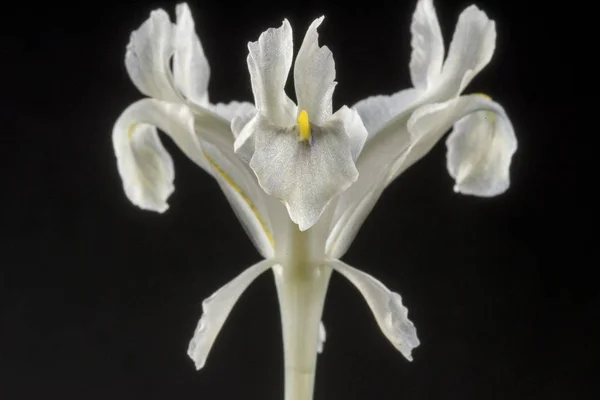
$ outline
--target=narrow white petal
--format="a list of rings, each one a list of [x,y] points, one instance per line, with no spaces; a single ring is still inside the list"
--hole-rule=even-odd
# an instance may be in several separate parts
[[[319,326],[319,331],[318,336],[319,334],[319,341],[317,351],[319,354],[323,352],[324,346],[326,339],[326,333],[324,325],[322,321],[321,322]]]
[[[175,83],[180,92],[184,95],[187,100],[201,106],[206,106],[208,103],[208,86],[210,74],[210,69],[200,41],[195,31],[195,25],[188,6],[185,2],[176,6],[176,10],[177,22],[174,28],[174,46],[173,67]]]
[[[174,52],[173,43],[173,26],[167,13],[162,8],[152,12],[148,20],[143,23],[138,30],[132,32],[126,53],[125,62],[128,73],[135,86],[145,95],[166,101],[179,102],[180,98],[173,85],[172,73],[169,67],[170,59]]]
[[[266,258],[272,257],[274,253],[274,233],[265,194],[258,184],[252,171],[238,159],[232,151],[221,150],[207,142],[202,142],[205,157],[212,168],[214,176],[224,193],[241,223],[255,247],[262,256]]]
[[[370,275],[354,268],[338,260],[331,260],[329,265],[348,279],[361,293],[370,307],[379,326],[383,333],[394,346],[398,350],[410,361],[412,361],[412,350],[420,345],[414,325],[407,317],[408,312],[407,307],[403,306],[401,297],[398,293],[392,292],[388,289],[379,281]]]
[[[202,309],[203,313],[189,345],[188,351],[188,355],[194,362],[197,369],[201,369],[205,364],[206,360],[215,340],[231,310],[239,298],[249,285],[262,273],[273,265],[272,260],[263,260],[247,269],[208,298],[202,302]]]
[[[411,30],[412,38],[411,43],[412,49],[411,60],[409,65],[412,82],[415,88],[425,89],[431,86],[433,81],[438,78],[441,72],[444,54],[444,44],[438,20],[432,0],[419,0],[412,19]]]
[[[511,122],[501,106],[496,103],[481,99],[487,103],[487,108],[495,111],[474,111],[456,122],[453,129],[446,142],[447,148],[447,165],[450,175],[456,180],[455,191],[460,193],[486,197],[500,194],[507,190],[510,185],[509,171],[512,157],[517,149],[517,140]],[[474,101],[481,101],[475,97]]]
[[[313,22],[308,29],[303,42],[296,58],[294,69],[294,78],[297,100],[299,109],[306,110],[312,122],[320,126],[332,113],[332,97],[336,85],[335,78],[336,72],[332,52],[325,46],[319,48],[317,29],[323,21],[324,17],[320,17]]]
[[[255,142],[255,150],[249,165],[255,173],[262,188],[268,193],[283,201],[287,208],[291,219],[303,231],[315,224],[332,198],[345,190],[357,179],[358,175],[352,157],[351,144],[342,119],[333,117],[322,127],[312,126],[312,135],[309,142],[298,140],[298,133],[294,131],[296,127],[283,129],[275,126],[265,119],[258,116],[247,125],[251,125]]]
[[[449,48],[448,55],[443,67],[441,80],[446,92],[451,96],[459,95],[475,76],[488,64],[492,57],[495,49],[496,33],[494,21],[490,20],[484,12],[473,5],[466,8],[459,17],[452,41]]]
[[[118,170],[121,177],[126,195],[138,207],[159,212],[163,212],[168,208],[167,199],[173,191],[174,170],[172,160],[162,145],[156,130],[156,126],[169,135],[185,154],[202,167],[208,168],[194,133],[194,118],[190,110],[185,106],[152,99],[143,99],[129,106],[120,116],[114,126],[112,136],[114,150],[117,160]]]
[[[259,111],[277,125],[285,126],[294,122],[295,114],[295,109],[292,102],[285,93],[284,88],[290,70],[293,57],[293,47],[292,30],[289,21],[285,20],[280,28],[271,28],[260,35],[258,41],[248,43],[249,52],[247,60],[256,107]]]
[[[368,139],[370,140],[377,135],[382,128],[389,123],[398,115],[413,105],[421,93],[421,91],[413,88],[409,88],[398,92],[392,95],[379,95],[366,98],[358,102],[354,105],[360,116],[364,125],[368,132]]]

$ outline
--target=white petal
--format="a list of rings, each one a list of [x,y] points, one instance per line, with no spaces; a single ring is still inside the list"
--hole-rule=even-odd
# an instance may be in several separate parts
[[[202,145],[205,156],[213,170],[213,175],[229,201],[234,211],[258,252],[265,258],[271,258],[274,253],[274,234],[268,206],[265,199],[266,195],[258,184],[252,171],[237,158],[233,151],[222,151],[212,144],[203,141]]]
[[[369,140],[375,136],[390,122],[398,115],[414,104],[421,92],[421,91],[413,88],[409,88],[398,92],[392,95],[380,95],[369,97],[358,102],[354,106],[358,112],[367,131]]]
[[[256,113],[256,109],[252,103],[246,102],[233,101],[229,103],[224,103],[210,104],[206,107],[228,121],[232,121],[234,118],[238,117],[242,118],[246,120],[246,122]],[[234,137],[238,134],[239,128],[237,133],[234,129],[233,131]]]
[[[354,268],[338,260],[331,260],[329,265],[348,279],[362,294],[370,308],[381,330],[394,346],[398,350],[410,361],[412,361],[412,350],[420,345],[414,325],[408,318],[408,312],[407,308],[403,306],[401,296],[398,294],[389,290],[379,281],[370,275]]]
[[[489,19],[485,13],[473,5],[466,8],[459,17],[452,41],[449,48],[448,55],[443,67],[441,81],[450,97],[460,94],[470,82],[490,61],[494,53],[496,36],[495,23]]]
[[[206,106],[208,103],[208,86],[210,74],[210,68],[199,39],[195,32],[194,22],[187,4],[182,2],[176,6],[177,23],[174,29],[174,50],[173,67],[175,83],[180,92],[184,95],[187,100],[201,106]]]
[[[258,41],[248,43],[249,52],[247,60],[256,107],[259,111],[277,125],[286,126],[294,123],[295,113],[295,108],[292,101],[285,95],[284,87],[287,80],[293,57],[293,49],[292,30],[288,21],[284,20],[280,28],[271,28],[260,35]]]
[[[152,12],[148,20],[143,23],[138,30],[132,32],[125,59],[126,68],[135,86],[145,95],[166,101],[179,102],[181,98],[173,87],[172,76],[169,66],[170,59],[174,52],[173,43],[173,26],[166,12],[162,8]]]
[[[359,177],[352,158],[350,140],[345,130],[344,121],[339,118],[332,118],[321,127],[312,126],[312,136],[309,142],[299,141],[295,126],[291,128],[283,129],[274,126],[258,115],[247,125],[254,129],[255,150],[249,165],[255,173],[262,188],[268,193],[283,201],[287,208],[290,217],[299,227],[303,231],[315,224],[332,198],[342,192]]]
[[[419,0],[412,19],[411,30],[412,38],[411,42],[412,50],[411,60],[409,65],[412,82],[415,88],[424,89],[431,86],[433,81],[438,77],[441,72],[444,54],[444,45],[438,20],[432,0]]]
[[[202,152],[199,146],[194,133],[194,118],[190,110],[186,106],[164,102],[152,99],[143,99],[129,106],[118,119],[113,129],[112,139],[117,161],[118,168],[127,197],[138,207],[163,213],[168,207],[166,200],[174,190],[173,182],[174,176],[173,164],[171,158],[161,144],[155,126],[169,135],[185,154],[202,167],[207,168]]]
[[[492,196],[500,193],[508,188],[509,180],[508,173],[512,156],[516,150],[517,145],[512,126],[508,117],[502,108],[498,104],[479,95],[469,95],[456,98],[447,102],[431,104],[421,107],[414,112],[409,121],[408,128],[414,138],[407,155],[396,171],[396,176],[424,156],[451,127],[456,122],[466,116],[476,113],[472,118],[483,118],[486,123],[474,125],[470,123],[457,125],[459,129],[455,137],[449,139],[448,165],[450,174],[457,179],[457,190],[481,196]],[[467,138],[466,134],[479,136]],[[478,121],[471,119],[466,122]],[[471,131],[464,130],[471,127]]]
[[[294,69],[294,78],[297,100],[299,109],[307,111],[309,117],[314,124],[321,125],[332,113],[332,97],[336,85],[335,78],[336,71],[332,53],[326,46],[319,48],[317,29],[325,17],[320,17],[313,22],[308,29],[301,47],[296,58]]]
[[[351,154],[354,161],[357,159],[365,144],[368,136],[368,133],[357,110],[354,108],[348,108],[347,106],[343,106],[326,122],[330,125],[333,121],[337,121],[343,125],[343,128],[350,141]]]
[[[247,269],[208,298],[202,302],[202,307],[203,313],[188,348],[188,355],[194,362],[197,369],[201,369],[205,364],[208,355],[213,345],[216,338],[231,310],[239,298],[249,285],[262,273],[273,265],[272,260],[263,260]]]
[[[321,322],[319,326],[319,331],[318,336],[319,334],[319,339],[317,351],[319,354],[323,352],[324,346],[324,344],[326,340],[326,333],[324,325],[322,321]]]
[[[517,142],[511,122],[500,105],[489,101],[488,107],[495,111],[476,111],[462,118],[454,124],[454,128],[446,141],[447,149],[447,164],[450,175],[456,180],[455,191],[460,193],[486,197],[500,194],[507,190],[510,185],[509,171],[512,157],[517,149]]]

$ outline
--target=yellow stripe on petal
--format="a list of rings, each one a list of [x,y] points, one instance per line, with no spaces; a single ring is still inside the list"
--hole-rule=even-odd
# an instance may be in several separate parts
[[[262,228],[273,248],[275,248],[275,244],[273,236],[270,230],[267,225],[264,221],[259,212],[256,206],[248,196],[241,188],[206,152],[203,153],[209,163],[213,166],[215,170],[242,198],[246,203],[251,210]]]
[[[133,123],[129,128],[127,132],[128,139],[130,142],[133,138],[133,135],[137,126],[137,124]]]
[[[297,121],[300,135],[300,139],[304,141],[308,141],[310,139],[311,135],[311,131],[308,113],[307,112],[306,110],[302,110],[299,115]]]

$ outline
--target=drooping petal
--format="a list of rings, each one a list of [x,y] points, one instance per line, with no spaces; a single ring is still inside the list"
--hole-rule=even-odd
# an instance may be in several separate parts
[[[438,78],[442,68],[444,53],[444,44],[438,20],[432,0],[419,0],[412,18],[411,30],[412,38],[411,43],[412,49],[411,60],[409,65],[412,82],[415,88],[425,89],[431,86],[433,81]]]
[[[369,140],[379,133],[385,125],[392,121],[395,117],[411,106],[417,99],[421,91],[413,88],[409,88],[398,92],[392,95],[379,95],[366,98],[356,103],[354,106],[358,112],[367,131]]]
[[[118,119],[113,129],[112,137],[118,168],[126,194],[130,201],[141,208],[161,212],[167,211],[168,206],[166,201],[174,189],[173,183],[174,175],[172,159],[163,147],[157,134],[156,127],[168,134],[187,156],[203,168],[208,168],[194,133],[194,117],[187,106],[164,102],[152,99],[143,99],[129,106]]]
[[[170,59],[174,51],[173,43],[174,29],[167,13],[162,8],[152,12],[149,18],[136,31],[132,32],[126,53],[125,60],[126,68],[132,81],[139,90],[147,96],[166,101],[180,102],[180,97],[174,88],[172,74],[169,65]]]
[[[332,198],[342,192],[359,177],[352,158],[351,142],[345,130],[344,121],[340,118],[331,118],[322,127],[312,126],[312,135],[310,141],[299,141],[295,126],[288,128],[278,128],[258,114],[243,130],[252,129],[255,142],[255,150],[249,164],[254,171],[261,186],[266,192],[283,201],[287,208],[290,217],[299,227],[303,231],[315,224]]]
[[[202,307],[203,313],[188,348],[188,355],[194,362],[197,369],[201,369],[205,364],[206,360],[215,340],[231,310],[239,298],[249,285],[262,273],[269,268],[273,266],[273,261],[269,260],[263,260],[247,269],[208,298],[202,302]]]
[[[517,141],[512,124],[501,106],[496,103],[488,105],[496,111],[476,111],[455,122],[453,130],[447,139],[447,166],[450,174],[456,181],[454,190],[461,193],[479,196],[494,196],[502,193],[507,190],[510,185],[510,178],[509,173],[512,156],[517,151]]]
[[[331,51],[325,46],[319,48],[317,29],[323,21],[324,17],[320,17],[313,22],[308,29],[303,42],[296,58],[294,69],[294,78],[298,108],[307,112],[312,122],[317,125],[321,125],[332,113],[332,97],[336,85],[335,78],[335,65]]]
[[[495,22],[489,19],[483,11],[473,5],[466,8],[459,17],[446,60],[443,66],[441,79],[444,91],[449,96],[444,99],[460,94],[470,82],[490,61],[494,53],[496,37]]]
[[[285,93],[284,88],[290,70],[293,57],[293,48],[292,29],[286,18],[280,28],[271,28],[261,34],[258,41],[248,43],[249,53],[247,59],[256,108],[276,125],[286,126],[294,123],[295,115],[295,106]]]
[[[402,304],[402,300],[400,295],[387,289],[382,283],[373,277],[338,260],[330,260],[329,265],[348,279],[361,293],[370,307],[379,326],[383,333],[394,346],[398,350],[410,361],[412,361],[412,350],[420,345],[414,325],[408,318],[408,309]]]
[[[461,192],[481,196],[493,196],[501,193],[509,187],[509,170],[512,157],[517,147],[517,142],[510,120],[500,105],[480,95],[467,95],[446,102],[426,105],[416,110],[409,120],[408,128],[413,138],[413,142],[402,163],[396,166],[392,179],[425,155],[457,121],[461,121],[455,127],[456,131],[448,140],[448,166],[450,174],[457,180],[455,189]]]
[[[177,22],[174,28],[174,45],[173,68],[175,84],[179,90],[185,97],[189,101],[201,106],[206,106],[208,103],[208,86],[210,74],[210,69],[200,41],[195,31],[195,25],[188,6],[185,2],[176,6],[176,10]]]

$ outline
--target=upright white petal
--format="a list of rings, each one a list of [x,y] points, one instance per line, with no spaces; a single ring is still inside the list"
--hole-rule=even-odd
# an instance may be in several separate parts
[[[172,159],[163,147],[157,134],[156,127],[168,134],[187,156],[203,168],[207,168],[206,162],[203,156],[194,132],[194,117],[188,107],[152,99],[143,99],[129,106],[118,119],[113,129],[112,137],[118,168],[126,195],[138,207],[163,213],[168,207],[166,200],[174,190],[173,182],[174,174]]]
[[[162,8],[152,12],[149,18],[136,31],[132,32],[125,59],[126,68],[132,81],[139,90],[147,96],[162,100],[174,102],[180,102],[180,97],[173,86],[172,74],[169,65],[170,59],[174,52],[173,43],[173,26],[167,13]]]
[[[312,126],[312,136],[310,142],[299,141],[295,126],[288,128],[280,128],[273,125],[268,121],[258,116],[243,129],[252,129],[255,142],[255,150],[249,165],[255,173],[262,188],[268,193],[283,201],[287,208],[291,219],[303,231],[315,224],[332,198],[342,192],[357,179],[358,173],[353,162],[351,143],[345,128],[344,119],[331,117],[322,127]],[[365,130],[362,136],[366,136]]]
[[[449,48],[448,55],[443,67],[441,79],[444,90],[450,97],[460,94],[474,77],[488,64],[492,57],[495,49],[496,33],[494,21],[490,20],[484,12],[473,5],[466,8],[459,17],[452,41]]]
[[[239,298],[249,285],[262,273],[269,268],[273,266],[273,261],[269,260],[263,260],[247,269],[208,298],[202,302],[202,307],[203,313],[188,348],[188,355],[194,362],[197,369],[201,369],[205,364],[206,360],[215,340],[231,310]]]
[[[184,95],[187,100],[201,106],[206,106],[208,103],[208,86],[210,74],[210,68],[199,39],[195,31],[195,25],[188,6],[185,2],[176,6],[177,23],[174,28],[174,46],[173,67],[175,83],[180,92]]]
[[[319,48],[317,29],[323,21],[324,17],[320,17],[313,22],[308,29],[303,42],[296,58],[294,69],[294,78],[298,108],[307,112],[312,122],[317,125],[321,125],[332,113],[332,97],[336,85],[335,78],[335,65],[331,51],[325,46]]]
[[[284,126],[294,123],[295,113],[295,107],[285,93],[284,88],[289,72],[293,58],[293,43],[291,26],[286,18],[280,28],[271,28],[261,34],[258,41],[248,43],[249,53],[247,59],[255,101],[256,108],[275,124]]]
[[[411,30],[412,38],[411,43],[412,49],[411,60],[409,65],[412,82],[415,88],[421,89],[425,89],[431,86],[433,81],[436,80],[441,72],[444,54],[444,44],[438,20],[432,0],[419,0],[412,19]]]
[[[402,304],[402,300],[400,295],[387,289],[382,283],[373,277],[346,264],[338,260],[331,260],[329,265],[348,279],[361,293],[370,307],[379,326],[383,333],[394,346],[398,350],[410,361],[412,361],[412,350],[420,345],[414,325],[408,318],[408,309]]]

